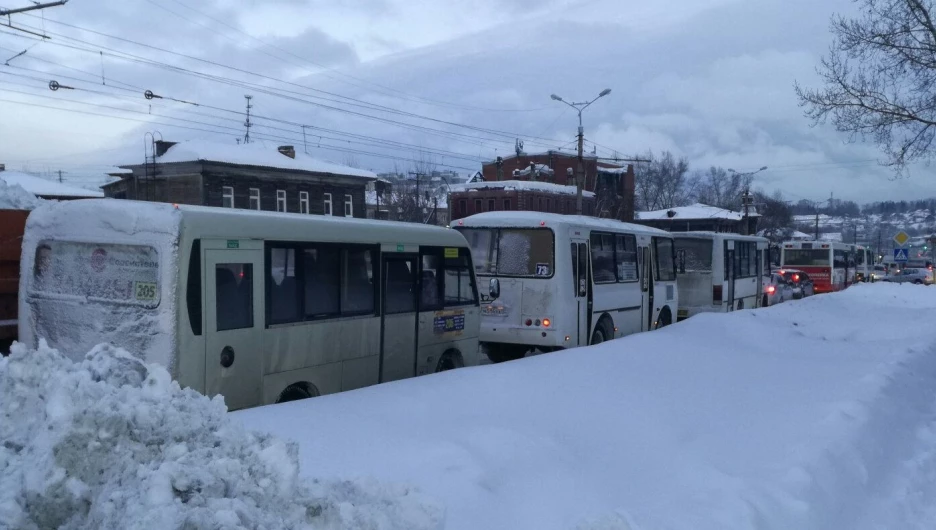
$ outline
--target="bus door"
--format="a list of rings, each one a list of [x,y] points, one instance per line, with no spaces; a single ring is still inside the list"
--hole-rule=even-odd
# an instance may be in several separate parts
[[[640,254],[642,263],[640,265],[641,276],[640,281],[643,294],[644,308],[644,316],[641,326],[642,331],[653,330],[654,314],[654,270],[652,254],[649,246],[643,248]]]
[[[380,375],[379,382],[387,382],[415,376],[416,368],[417,336],[418,315],[417,311],[418,277],[418,254],[399,254],[383,252],[382,257],[383,305],[381,313],[381,342],[379,371]]]
[[[246,240],[228,240],[224,241],[203,241],[204,268],[205,332],[206,355],[205,360],[206,395],[222,394],[230,411],[260,404],[262,399],[262,377],[263,373],[262,332],[264,321],[263,273],[264,269],[262,242]]]
[[[577,333],[576,345],[587,346],[589,342],[590,319],[592,314],[592,300],[590,293],[588,274],[589,267],[588,263],[589,251],[587,241],[583,239],[573,239],[571,243],[572,271],[576,309]]]
[[[727,311],[733,311],[735,306],[735,243],[732,239],[725,241],[725,275],[726,289],[725,298],[727,306]]]

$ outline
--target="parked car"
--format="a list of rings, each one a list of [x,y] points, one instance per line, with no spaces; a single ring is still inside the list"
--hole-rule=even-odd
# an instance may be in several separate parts
[[[815,294],[813,282],[806,272],[795,269],[784,269],[777,271],[790,285],[793,290],[793,299],[800,299]]]
[[[897,283],[909,283],[925,285],[930,285],[934,283],[934,272],[925,268],[912,268],[908,267],[903,269],[897,274],[882,278],[882,281]]]
[[[762,305],[765,307],[775,305],[790,300],[794,299],[794,292],[792,287],[786,279],[781,275],[777,273],[773,273],[769,276],[764,278],[764,297]]]
[[[882,264],[877,264],[879,265],[874,265],[874,269],[871,273],[871,282],[883,280],[888,274],[886,266]]]

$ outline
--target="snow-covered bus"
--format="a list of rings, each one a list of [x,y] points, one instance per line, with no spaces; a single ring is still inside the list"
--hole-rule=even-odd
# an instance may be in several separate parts
[[[516,359],[534,349],[545,351],[595,344],[637,332],[658,328],[674,322],[678,303],[676,284],[675,257],[672,235],[662,230],[605,219],[534,212],[492,212],[474,215],[457,221],[454,226],[468,239],[478,277],[489,281],[490,289],[482,293],[481,341],[493,363]]]
[[[454,230],[417,224],[102,199],[43,205],[30,214],[23,242],[19,337],[32,347],[42,338],[65,354],[82,355],[99,343],[111,343],[149,362],[164,364],[180,384],[210,396],[222,394],[230,410],[301,399],[478,363],[479,302],[470,251],[463,236]]]
[[[727,233],[705,232],[681,232],[673,234],[676,251],[679,304],[677,319],[681,320],[703,312],[722,312],[759,307],[762,301],[768,242],[767,238]]]
[[[808,273],[814,284],[815,293],[824,293],[843,290],[854,280],[854,265],[849,266],[850,261],[854,263],[852,245],[837,242],[811,241],[789,241],[782,244],[781,267],[801,270]]]

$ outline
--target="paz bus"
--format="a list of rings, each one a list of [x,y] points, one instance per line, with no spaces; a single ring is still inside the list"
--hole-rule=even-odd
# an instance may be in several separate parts
[[[332,393],[478,363],[479,302],[470,251],[463,236],[454,230],[424,225],[290,213],[279,213],[105,199],[92,199],[42,205],[30,214],[23,239],[19,339],[33,348],[41,338],[67,355],[82,356],[100,342],[122,347],[146,362],[163,364],[181,385],[211,396],[221,394],[230,410]]]
[[[677,260],[677,282],[679,294],[679,307],[677,319],[681,320],[703,312],[724,312],[759,307],[762,303],[769,240],[765,238],[728,233],[704,232],[681,232],[673,234]]]
[[[816,241],[792,241],[782,243],[781,262],[781,267],[801,270],[807,273],[813,281],[816,294],[844,290],[854,279],[854,268],[853,245],[838,242]]]
[[[481,341],[493,363],[516,359],[535,349],[545,352],[599,343],[634,333],[659,328],[674,322],[678,305],[673,237],[670,233],[658,229],[606,219],[525,211],[511,212],[504,211],[477,214],[457,221],[454,226],[468,239],[477,276],[490,282],[488,292],[482,295]]]

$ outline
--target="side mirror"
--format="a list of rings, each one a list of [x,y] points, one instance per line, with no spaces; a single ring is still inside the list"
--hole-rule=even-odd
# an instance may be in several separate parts
[[[498,278],[491,278],[489,286],[489,294],[492,300],[499,298],[500,294],[500,284]]]

